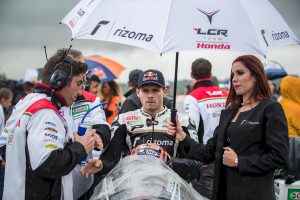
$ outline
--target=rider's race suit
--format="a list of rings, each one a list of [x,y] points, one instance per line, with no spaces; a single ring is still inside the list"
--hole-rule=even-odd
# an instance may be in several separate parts
[[[107,148],[102,155],[101,159],[103,162],[103,169],[101,173],[105,174],[111,170],[117,163],[123,155],[128,154],[129,150],[141,144],[149,143],[153,143],[161,147],[168,152],[170,156],[176,157],[180,152],[180,147],[179,149],[180,142],[174,137],[167,135],[167,123],[170,118],[170,109],[164,107],[163,111],[157,113],[155,117],[153,118],[147,113],[143,111],[143,108],[132,111],[126,113],[120,114],[118,119],[112,128],[113,137],[110,143]],[[186,115],[178,113],[178,117],[183,129],[189,136],[198,142],[197,134],[196,136],[195,126]]]

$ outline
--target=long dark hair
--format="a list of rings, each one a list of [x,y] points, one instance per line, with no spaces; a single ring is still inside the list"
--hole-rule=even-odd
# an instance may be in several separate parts
[[[251,75],[255,77],[256,81],[256,83],[253,88],[252,93],[249,98],[254,98],[254,100],[270,99],[271,95],[271,92],[268,83],[267,79],[262,62],[256,57],[252,55],[242,55],[244,56],[240,56],[234,60],[232,64],[237,63],[235,62],[240,62],[249,70],[250,70]],[[230,88],[228,96],[226,103],[226,109],[236,108],[240,106],[242,102],[242,97],[241,95],[237,95],[233,87],[232,81],[233,77],[233,75],[231,72],[230,81]]]
[[[112,80],[113,81],[109,81],[102,84],[100,88],[100,96],[101,100],[108,98],[103,94],[103,86],[104,84],[108,84],[108,85],[110,88],[111,93],[111,97],[117,96],[121,96],[121,91],[119,86],[116,82]]]

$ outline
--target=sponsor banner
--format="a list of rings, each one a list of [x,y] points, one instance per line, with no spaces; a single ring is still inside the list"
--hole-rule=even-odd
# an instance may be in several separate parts
[[[125,120],[126,118],[126,122],[128,120],[141,120],[141,116],[136,116],[132,115],[134,116],[126,116]]]
[[[287,199],[290,200],[300,200],[300,189],[288,189],[288,195]]]
[[[151,42],[154,36],[151,34],[139,32],[133,30],[129,30],[125,27],[116,29],[114,33],[113,32],[113,36],[123,37],[124,38],[136,40],[148,42]]]
[[[215,111],[217,112],[213,112],[212,115],[215,119],[215,117],[220,117],[221,113],[221,111]]]
[[[89,108],[89,104],[85,104],[75,107],[72,108],[72,116],[75,116],[79,114],[84,113],[89,110],[90,106]]]
[[[52,122],[48,122],[50,121],[44,123],[47,125],[50,125],[56,127],[56,124]]]
[[[143,125],[142,120],[131,120],[126,122],[128,123],[127,124],[132,126],[137,125]]]
[[[53,134],[47,133],[44,134],[46,138],[47,141],[48,139],[57,141],[58,137],[58,136]]]
[[[151,42],[152,38],[153,40],[154,35],[150,33],[141,32],[136,30],[129,29],[125,26],[120,26],[123,28],[117,27],[116,28],[115,22],[113,22],[106,20],[100,20],[91,31],[90,35],[94,35],[102,32],[102,33],[107,32],[107,37],[111,36],[112,37],[120,37],[125,38],[129,40],[134,40],[146,42]],[[114,30],[108,32],[106,31],[108,30]]]
[[[196,43],[196,48],[199,49],[216,49],[227,50],[231,49],[231,45],[228,42],[229,30],[225,28],[217,28],[212,25],[214,25],[213,16],[217,14],[220,10],[209,12],[198,8],[196,9],[200,12],[198,13],[206,16],[208,21],[209,21],[209,28],[205,27],[195,27],[193,28],[194,32],[197,36],[198,40]]]
[[[225,108],[225,104],[227,103],[224,102],[218,102],[214,103],[209,103],[205,104],[206,108],[206,109],[219,108],[223,108],[221,109]]]
[[[152,139],[154,140],[147,140],[148,145],[149,143],[153,143],[159,146],[173,146],[174,144],[174,142],[170,140],[158,140]]]
[[[6,134],[10,133],[9,132],[7,128],[6,129],[5,127],[3,132]]]
[[[46,144],[45,147],[47,149],[53,149],[54,150],[58,149],[57,145],[49,143],[50,144]]]
[[[11,145],[13,142],[13,135],[9,135],[8,138],[8,143],[7,141],[8,145]]]
[[[56,133],[57,133],[57,130],[51,127],[47,127],[43,130],[50,131]]]
[[[125,121],[126,119],[126,124],[132,126],[132,128],[135,128],[133,129],[143,127],[143,123],[142,118],[141,116],[126,116]]]
[[[256,121],[243,120],[241,123],[241,125],[259,125],[259,122],[258,121],[254,122]]]
[[[227,44],[213,43],[202,42],[198,42],[196,47],[199,49],[216,49],[227,50],[231,49],[231,45]]]
[[[143,79],[143,81],[153,80],[154,81],[158,81],[158,74],[154,72],[148,71],[150,72],[145,73]]]

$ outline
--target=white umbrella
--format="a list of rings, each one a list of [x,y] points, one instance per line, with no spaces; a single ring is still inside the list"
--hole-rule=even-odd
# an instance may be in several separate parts
[[[62,21],[71,28],[73,39],[93,39],[120,43],[139,47],[161,53],[169,52],[178,52],[184,50],[209,50],[238,51],[261,55],[265,55],[269,49],[291,44],[300,44],[299,41],[284,20],[268,0],[95,0],[81,0]],[[176,97],[176,90],[178,63],[179,54],[176,53],[175,74],[174,97]],[[174,98],[174,107],[176,103]]]
[[[161,53],[170,52],[176,52],[184,50],[218,49],[227,51],[232,50],[263,55],[271,48],[289,44],[299,44],[299,41],[284,20],[268,0],[189,0],[187,1],[181,0],[81,0],[62,21],[70,27],[73,39],[94,39],[126,44],[143,48]]]

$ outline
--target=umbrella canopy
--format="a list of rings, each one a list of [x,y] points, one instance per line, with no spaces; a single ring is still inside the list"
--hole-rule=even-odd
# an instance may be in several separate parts
[[[88,66],[89,71],[90,70],[99,77],[102,83],[104,83],[115,79],[118,78],[122,71],[124,71],[126,68],[120,64],[115,61],[111,59],[100,56],[87,56],[89,57],[85,57],[85,62]]]
[[[268,0],[190,0],[188,1],[180,0],[82,0],[67,14],[67,16],[61,21],[71,28],[73,39],[91,39],[107,41],[125,44],[140,47],[161,53],[170,52],[176,52],[174,83],[173,108],[175,111],[176,99],[177,75],[178,69],[179,51],[186,50],[209,50],[238,51],[261,55],[265,55],[269,49],[291,44],[300,44],[300,42],[281,16]],[[171,119],[175,119],[174,114]]]
[[[191,0],[187,1],[179,0],[100,0],[96,1],[90,0],[82,0],[73,9],[62,21],[64,23],[69,26],[72,31],[72,37],[76,39],[94,39],[126,44],[134,46],[140,47],[161,53],[170,52],[176,52],[184,50],[221,50],[228,51],[232,50],[262,55],[266,55],[266,53],[269,49],[289,44],[299,44],[299,41],[284,20],[268,0]]]

